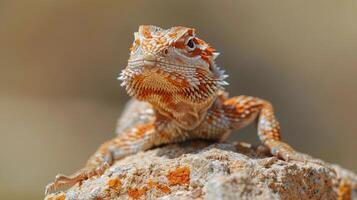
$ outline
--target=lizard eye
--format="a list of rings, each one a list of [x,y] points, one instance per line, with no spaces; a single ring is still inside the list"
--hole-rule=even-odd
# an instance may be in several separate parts
[[[187,48],[189,51],[193,51],[196,47],[196,45],[193,40],[193,37],[189,38],[189,39],[186,43]]]

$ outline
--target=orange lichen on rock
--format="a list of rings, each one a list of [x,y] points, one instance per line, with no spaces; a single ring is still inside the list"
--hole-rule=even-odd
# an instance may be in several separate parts
[[[351,185],[344,181],[342,181],[339,187],[338,194],[338,200],[351,200],[352,198],[352,189]]]
[[[164,193],[171,193],[171,189],[167,186],[163,184],[157,183],[159,182],[154,182],[153,180],[149,179],[148,183],[147,183],[149,188],[155,188],[163,192]]]
[[[190,168],[188,167],[180,167],[173,171],[172,171],[167,174],[167,178],[171,186],[172,185],[185,185],[189,184],[190,180]]]
[[[156,188],[160,190],[164,193],[171,193],[171,189],[167,186],[166,185],[158,184]]]
[[[136,199],[140,198],[143,194],[144,195],[147,190],[147,189],[148,188],[144,187],[139,189],[137,188],[130,188],[128,189],[128,193],[129,197]]]
[[[110,179],[108,182],[108,186],[111,188],[116,188],[120,187],[122,183],[121,183],[120,179],[116,178],[112,178],[114,179]]]

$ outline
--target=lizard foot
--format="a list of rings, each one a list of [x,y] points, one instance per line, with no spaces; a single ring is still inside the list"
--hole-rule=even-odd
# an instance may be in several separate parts
[[[52,192],[57,190],[62,187],[70,187],[76,184],[77,183],[81,183],[82,181],[90,178],[97,175],[102,175],[105,171],[105,170],[109,168],[109,164],[108,163],[104,163],[99,167],[94,169],[92,168],[85,168],[70,176],[68,176],[61,174],[56,175],[55,180],[54,182],[50,183],[46,186],[45,192],[45,196]]]
[[[285,161],[289,161],[292,160],[304,162],[307,160],[300,155],[289,145],[283,142],[279,141],[267,141],[266,144],[270,150],[271,154]]]

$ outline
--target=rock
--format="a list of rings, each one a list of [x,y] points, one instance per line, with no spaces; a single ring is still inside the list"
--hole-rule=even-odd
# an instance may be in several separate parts
[[[308,161],[304,162],[294,161],[285,162],[267,154],[263,147],[256,148],[244,143],[211,144],[203,141],[192,141],[184,143],[169,145],[133,155],[116,162],[104,175],[84,181],[81,186],[76,185],[66,191],[48,195],[45,199],[65,199],[69,200],[80,199],[160,199],[164,200],[179,199],[202,199],[215,200],[258,199],[357,199],[357,175],[336,165],[330,164],[303,154],[300,154]]]

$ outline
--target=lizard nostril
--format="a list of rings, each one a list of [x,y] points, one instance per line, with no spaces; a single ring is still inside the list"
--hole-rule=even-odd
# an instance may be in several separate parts
[[[166,55],[169,53],[168,49],[165,49],[164,52],[165,56]]]

